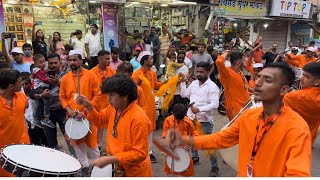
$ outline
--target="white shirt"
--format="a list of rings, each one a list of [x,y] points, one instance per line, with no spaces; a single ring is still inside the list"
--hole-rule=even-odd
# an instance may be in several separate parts
[[[90,57],[94,57],[97,56],[99,51],[102,50],[100,39],[100,33],[98,30],[97,33],[94,35],[90,32],[86,34],[85,39],[85,44],[88,44],[89,48],[89,53]]]
[[[32,99],[29,97],[27,97],[28,101],[28,107],[25,112],[24,116],[26,121],[30,122],[30,124],[33,119],[34,121],[34,114],[36,111],[37,101]],[[33,127],[35,126],[31,125],[31,129],[35,128]]]
[[[189,98],[191,103],[195,102],[196,103],[192,106],[199,108],[200,112],[196,114],[192,113],[191,108],[188,109],[187,116],[192,120],[194,120],[195,116],[196,116],[200,123],[201,122],[209,122],[213,125],[213,110],[219,107],[219,98],[220,90],[216,84],[208,78],[206,82],[200,86],[199,85],[199,80],[196,80],[191,83],[187,89],[186,87],[186,83],[184,82],[180,83],[181,92],[181,96]]]
[[[75,37],[76,38],[72,38],[71,41],[71,45],[72,45],[74,50],[79,50],[82,54],[81,53],[82,59],[85,59],[85,53],[84,46],[85,40],[82,38],[80,41],[79,39]]]
[[[175,74],[175,75],[179,75],[179,73],[183,73],[186,77],[188,74],[189,70],[187,66],[188,65],[184,65],[176,69]],[[180,90],[180,86],[178,83],[175,95],[180,95],[181,89]]]

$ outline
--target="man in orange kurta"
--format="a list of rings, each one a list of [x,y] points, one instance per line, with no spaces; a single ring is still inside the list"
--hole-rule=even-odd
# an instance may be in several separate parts
[[[258,79],[256,80],[254,92],[256,101],[262,101],[264,107],[248,109],[228,127],[219,132],[214,134],[194,137],[184,137],[180,135],[175,131],[171,130],[167,136],[168,142],[175,134],[175,143],[182,145],[186,144],[193,145],[197,149],[221,149],[231,147],[239,143],[238,156],[238,176],[271,177],[294,176],[310,176],[311,162],[311,135],[307,123],[302,119],[300,115],[287,106],[283,105],[283,97],[290,88],[294,80],[294,73],[287,65],[279,63],[272,63],[258,74]]]
[[[310,129],[312,138],[312,143],[315,141],[320,124],[320,111],[319,113],[320,107],[320,63],[309,63],[303,67],[303,75],[301,79],[301,85],[302,89],[295,91],[289,93],[284,96],[284,103],[298,113],[307,123]]]
[[[69,56],[69,63],[72,71],[66,74],[61,80],[60,87],[60,92],[59,97],[63,108],[67,110],[67,114],[68,118],[73,117],[77,118],[81,115],[84,110],[84,108],[76,104],[75,98],[78,92],[78,86],[77,71],[79,72],[80,86],[80,95],[83,95],[90,100],[95,107],[97,107],[101,98],[101,93],[99,81],[95,74],[81,67],[82,62],[81,52],[75,50],[71,50]],[[76,145],[74,142],[73,145],[77,156],[82,164],[85,167],[84,172],[85,174],[88,169],[89,163],[88,165],[89,158],[94,159],[99,156],[99,152],[97,146],[97,129],[95,126],[91,126],[92,133],[89,132],[83,139],[76,141]],[[78,113],[75,111],[77,110],[81,111]]]
[[[87,117],[90,122],[100,128],[101,127],[108,129],[106,136],[107,141],[106,150],[110,156],[104,156],[99,158],[93,162],[94,166],[103,167],[109,164],[116,164],[116,170],[124,171],[123,176],[130,177],[152,177],[152,170],[149,156],[148,155],[148,131],[150,124],[147,116],[142,108],[136,104],[137,94],[137,86],[130,77],[122,74],[116,74],[116,75],[107,79],[103,82],[102,91],[104,93],[108,93],[109,101],[110,105],[105,109],[104,109],[99,112],[95,110],[87,98],[81,96],[76,100],[79,104],[86,108]]]
[[[230,55],[231,68],[226,67],[224,61],[228,54],[228,51],[217,58],[216,63],[219,73],[219,79],[224,88],[225,92],[224,91],[226,100],[225,104],[229,120],[232,120],[239,112],[249,98],[249,94],[248,89],[249,86],[247,81],[241,70],[243,67],[243,54],[239,52],[232,52]]]
[[[195,128],[192,121],[186,116],[187,114],[187,109],[184,104],[178,103],[173,106],[172,113],[174,114],[166,118],[164,122],[163,127],[162,137],[165,138],[168,130],[172,128],[176,128],[179,133],[180,133],[184,136],[198,136],[199,134]],[[181,176],[194,176],[194,167],[192,158],[190,155],[190,164],[188,168],[183,172],[178,173],[176,172],[172,172],[169,168],[166,161],[165,159],[164,167],[164,171],[165,171],[167,175],[174,174]],[[189,146],[185,146],[183,147],[179,147],[186,150],[186,152],[190,153],[190,148]]]
[[[253,72],[252,76],[251,74],[251,80],[250,78],[249,84],[250,88],[254,88],[255,81],[257,77],[257,74],[262,71],[263,67],[263,64],[261,63],[256,63],[252,66]]]
[[[108,65],[110,65],[111,53],[107,51],[103,50],[102,50],[98,52],[98,65],[91,69],[90,71],[94,73],[98,79],[99,81],[99,86],[101,87],[103,80],[114,75],[116,73],[114,69],[113,69]],[[108,95],[106,94],[101,94],[101,99],[97,105],[97,110],[99,111],[107,107],[109,103],[108,102]],[[103,142],[103,135],[104,129],[98,129],[98,146],[101,147]]]
[[[1,110],[0,117],[0,149],[1,149],[8,145],[15,144],[29,144],[30,140],[28,134],[26,124],[24,120],[24,115],[26,108],[27,110],[28,104],[27,98],[22,92],[18,92],[21,90],[21,79],[19,71],[9,70],[3,70],[0,74],[0,112]],[[5,170],[0,165],[0,177],[15,176]]]
[[[306,51],[306,54],[303,54],[295,55],[292,53],[288,55],[288,58],[286,58],[286,61],[290,64],[299,68],[303,68],[306,64],[318,61],[316,57],[314,57],[314,53],[316,49],[312,47],[308,47]]]
[[[151,68],[153,64],[153,59],[149,52],[145,51],[144,51],[139,54],[137,60],[140,61],[141,66],[142,64],[141,68],[136,71],[132,74],[132,78],[143,90],[144,95],[146,100],[145,103],[145,109],[148,117],[149,117],[151,124],[151,129],[153,132],[156,128],[156,110],[155,103],[154,90],[158,89],[162,84],[161,82],[158,82],[156,74]],[[150,153],[151,162],[155,163],[157,159],[153,156],[152,151],[152,132],[149,137],[149,141],[150,145],[149,146],[150,150],[149,155]]]

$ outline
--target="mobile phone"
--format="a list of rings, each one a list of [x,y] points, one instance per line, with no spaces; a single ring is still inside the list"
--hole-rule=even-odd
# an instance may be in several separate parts
[[[12,38],[15,38],[15,33],[10,32],[7,32],[3,33],[4,38],[6,39],[10,38],[8,39]]]
[[[49,40],[52,40],[52,35],[49,35]]]
[[[52,76],[55,77],[57,73],[57,71],[48,71],[47,74],[48,77]]]

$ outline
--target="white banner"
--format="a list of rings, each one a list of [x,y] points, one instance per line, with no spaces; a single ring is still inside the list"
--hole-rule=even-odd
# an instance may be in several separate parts
[[[311,7],[312,6],[311,2],[296,0],[273,0],[272,3],[272,7],[269,16],[279,16],[284,17],[303,18],[308,18],[310,17]]]

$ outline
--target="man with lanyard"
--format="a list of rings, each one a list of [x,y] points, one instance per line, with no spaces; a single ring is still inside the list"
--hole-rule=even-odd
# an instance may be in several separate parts
[[[284,103],[295,111],[308,123],[311,133],[312,139],[312,143],[315,141],[320,124],[320,112],[319,114],[320,104],[320,63],[315,62],[307,64],[303,68],[303,74],[301,80],[301,85],[302,89],[295,91],[289,93],[284,96]]]
[[[76,104],[75,97],[79,96],[79,93],[84,96],[88,98],[95,107],[97,107],[101,98],[101,93],[99,81],[95,74],[88,70],[82,67],[82,59],[81,52],[77,50],[71,50],[69,53],[69,63],[72,70],[62,77],[60,84],[60,89],[59,98],[62,106],[67,112],[67,119],[71,121],[71,118],[77,119],[81,119],[84,115],[83,114],[84,108]],[[92,133],[88,133],[88,135],[81,139],[76,141],[70,138],[70,142],[74,149],[79,160],[83,166],[82,172],[87,175],[89,168],[89,160],[93,160],[99,156],[99,152],[97,144],[97,128],[94,126],[92,124],[90,128]]]
[[[283,96],[290,90],[295,78],[294,72],[286,64],[280,63],[273,63],[261,71],[257,76],[254,92],[254,101],[262,101],[263,107],[248,109],[243,112],[229,127],[215,134],[193,137],[183,137],[175,130],[171,130],[167,135],[167,143],[174,143],[180,145],[192,145],[197,149],[221,149],[231,147],[239,143],[238,176],[259,177],[307,176],[310,176],[311,162],[311,137],[308,125],[301,117],[301,116],[290,108],[283,104]]]

